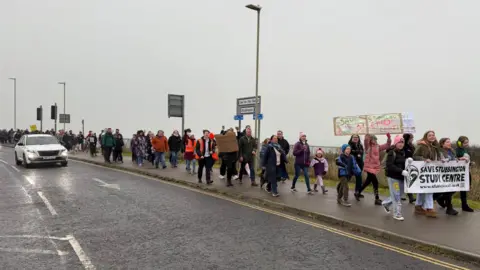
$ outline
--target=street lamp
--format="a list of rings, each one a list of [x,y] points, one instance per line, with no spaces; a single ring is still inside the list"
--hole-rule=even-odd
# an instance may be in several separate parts
[[[257,140],[257,152],[259,152],[261,148],[260,130],[259,113],[258,91],[259,79],[259,57],[260,35],[260,12],[262,8],[260,5],[248,4],[250,5],[246,5],[246,8],[253,10],[257,12],[257,30],[256,53],[256,75],[255,98],[255,137]],[[258,157],[257,160],[254,165],[255,169],[255,173],[257,172],[258,168]]]
[[[13,80],[14,84],[14,129],[16,132],[16,78],[12,78],[14,77],[8,79]]]
[[[64,116],[64,126],[63,130],[66,131],[66,120],[65,122],[66,118],[65,120],[66,110],[66,82],[59,82],[57,83],[63,85],[64,102],[64,108],[63,112]]]

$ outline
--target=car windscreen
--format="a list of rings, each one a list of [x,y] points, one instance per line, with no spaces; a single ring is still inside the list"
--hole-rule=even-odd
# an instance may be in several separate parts
[[[42,145],[55,144],[59,144],[59,142],[55,137],[51,136],[35,136],[31,137],[27,137],[26,140],[26,145]]]

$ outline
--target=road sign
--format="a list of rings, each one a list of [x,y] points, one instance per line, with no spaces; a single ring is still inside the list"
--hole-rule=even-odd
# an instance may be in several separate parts
[[[244,120],[244,116],[242,115],[235,115],[234,118],[234,120],[239,121],[240,121]]]
[[[263,114],[258,114],[258,118],[259,120],[263,120]],[[255,115],[253,115],[253,120],[255,120]]]
[[[59,123],[64,123],[69,124],[70,122],[70,114],[59,114]]]
[[[183,117],[184,115],[184,95],[178,95],[168,94],[168,117]]]
[[[251,97],[237,98],[236,109],[237,115],[247,115],[252,114],[252,116],[255,112],[255,96]],[[258,96],[258,102],[259,112],[261,112],[261,96]]]

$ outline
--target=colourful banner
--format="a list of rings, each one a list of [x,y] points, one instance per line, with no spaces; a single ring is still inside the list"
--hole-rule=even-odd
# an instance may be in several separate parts
[[[377,114],[356,116],[334,117],[334,132],[335,136],[348,136],[354,134],[364,135],[367,134],[384,134],[388,133],[395,134],[403,134],[403,118],[401,113],[391,113],[387,114]]]

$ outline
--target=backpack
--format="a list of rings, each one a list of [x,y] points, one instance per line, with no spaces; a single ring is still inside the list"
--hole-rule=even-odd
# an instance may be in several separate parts
[[[381,162],[381,164],[382,168],[387,169],[386,167],[386,163],[388,155],[388,151],[387,154],[386,152]],[[393,159],[395,162],[396,156],[396,152],[393,148],[391,151],[393,151]]]

